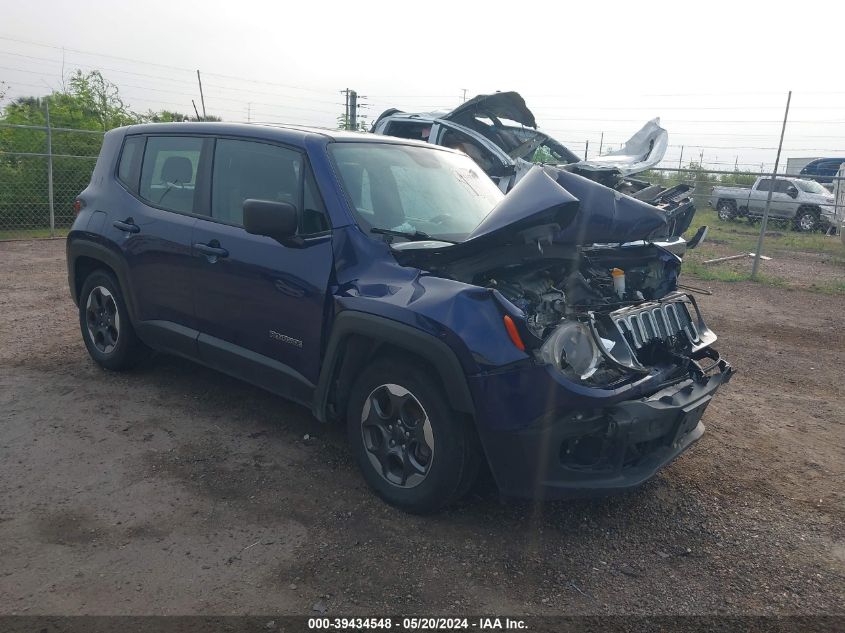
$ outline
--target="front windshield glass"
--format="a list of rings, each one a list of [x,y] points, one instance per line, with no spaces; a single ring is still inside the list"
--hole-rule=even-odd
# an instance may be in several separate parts
[[[817,182],[805,180],[797,180],[793,182],[798,188],[807,193],[816,194],[830,195],[830,192]]]
[[[358,223],[366,231],[378,229],[407,233],[410,239],[420,239],[426,235],[449,241],[462,241],[489,213],[504,195],[474,161],[464,155],[425,147],[383,143],[332,143],[329,148],[345,191],[353,205]]]

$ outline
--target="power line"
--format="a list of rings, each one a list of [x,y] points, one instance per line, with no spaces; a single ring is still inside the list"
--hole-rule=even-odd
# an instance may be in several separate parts
[[[6,36],[0,36],[1,40],[42,47],[85,55],[114,59],[132,63],[141,64],[145,66],[151,66],[184,72],[194,73],[195,69],[181,67],[153,62],[95,52],[72,48],[13,38]],[[278,86],[290,89],[294,89],[319,93],[325,93],[328,91],[303,86],[299,86],[235,76],[220,73],[206,72],[207,75],[247,82]]]

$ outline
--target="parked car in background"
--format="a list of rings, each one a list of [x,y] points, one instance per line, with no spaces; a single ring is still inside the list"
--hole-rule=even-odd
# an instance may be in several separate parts
[[[840,168],[845,162],[845,158],[820,158],[809,163],[800,170],[799,174],[811,180],[824,184],[832,185],[837,174]]]
[[[717,210],[720,220],[729,221],[738,217],[758,218],[763,215],[770,191],[772,191],[769,217],[775,219],[790,220],[796,229],[802,231],[811,231],[830,226],[834,221],[834,196],[816,181],[793,178],[783,178],[759,177],[751,188],[714,186],[709,203]]]
[[[681,258],[661,246],[668,218],[656,208],[570,173],[536,165],[505,195],[466,154],[406,139],[304,128],[212,123],[169,123],[124,127],[107,132],[90,183],[77,200],[78,215],[67,238],[68,282],[89,356],[107,370],[124,370],[141,360],[149,348],[180,355],[308,406],[318,420],[345,424],[351,449],[366,482],[386,501],[414,512],[430,512],[466,494],[485,460],[504,495],[540,498],[625,489],[643,483],[703,435],[702,413],[733,370],[714,348],[715,339],[693,297],[677,287]]]
[[[671,221],[670,234],[680,236],[690,226],[695,210],[690,195],[691,187],[683,183],[666,189],[632,177],[657,165],[665,154],[668,144],[668,132],[659,125],[659,119],[650,120],[618,150],[587,160],[581,159],[562,143],[538,129],[534,116],[519,93],[510,91],[476,96],[449,112],[408,113],[393,109],[383,112],[373,124],[372,133],[418,140],[463,151],[479,164],[505,193],[513,188],[534,164],[540,163],[573,173],[644,201],[662,210]]]

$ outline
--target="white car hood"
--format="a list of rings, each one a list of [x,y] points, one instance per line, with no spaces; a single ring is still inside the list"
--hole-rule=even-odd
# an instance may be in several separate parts
[[[625,143],[622,148],[598,157],[582,161],[575,165],[580,169],[598,171],[612,169],[617,171],[624,176],[635,174],[646,170],[657,165],[663,158],[668,147],[668,132],[660,126],[660,119],[656,118],[649,121]]]

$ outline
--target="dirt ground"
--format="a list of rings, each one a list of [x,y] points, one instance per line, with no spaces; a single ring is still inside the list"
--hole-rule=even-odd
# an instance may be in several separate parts
[[[0,610],[6,614],[352,614],[809,614],[845,612],[845,433],[843,297],[741,283],[695,282],[716,292],[698,299],[723,351],[739,372],[718,395],[704,416],[708,431],[698,444],[638,491],[605,499],[538,504],[505,502],[483,487],[459,507],[429,518],[409,516],[382,503],[368,491],[350,459],[339,429],[319,425],[304,409],[235,380],[175,358],[159,356],[131,374],[111,374],[98,369],[86,354],[66,284],[63,241],[0,243]]]

